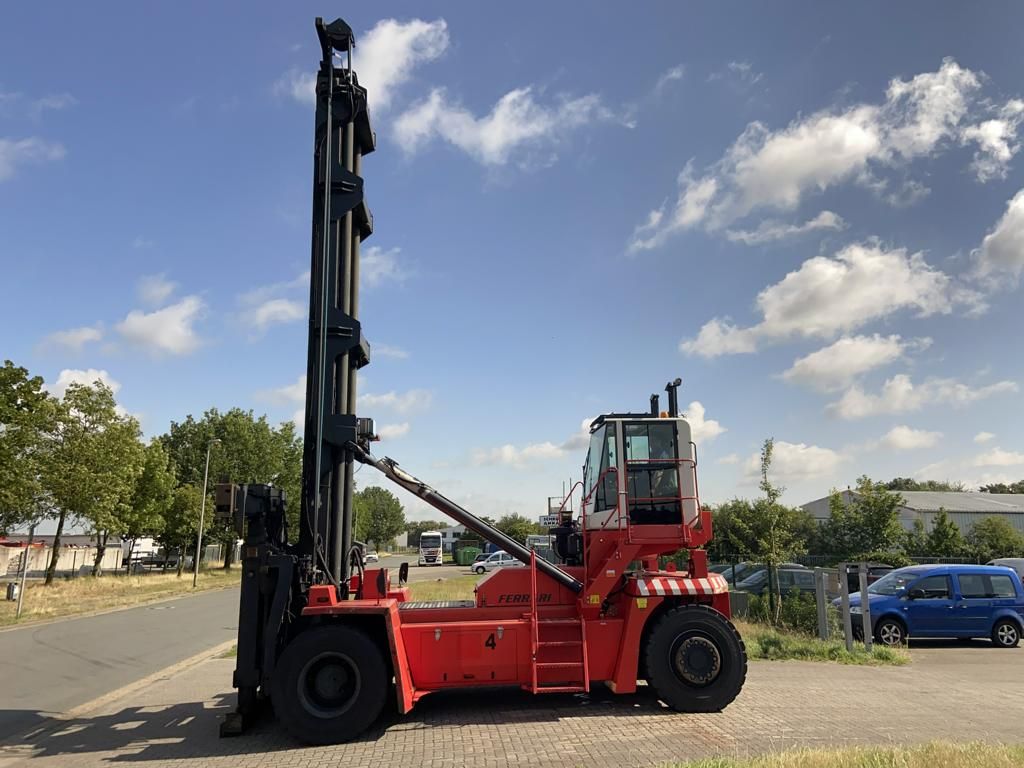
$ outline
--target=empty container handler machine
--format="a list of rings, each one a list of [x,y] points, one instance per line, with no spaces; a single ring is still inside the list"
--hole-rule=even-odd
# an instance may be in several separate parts
[[[239,733],[268,698],[278,719],[296,738],[312,744],[351,740],[377,720],[390,698],[403,714],[432,691],[483,686],[517,686],[538,694],[586,692],[598,682],[618,693],[631,693],[645,680],[668,706],[680,712],[718,712],[735,698],[744,683],[747,663],[743,642],[731,622],[727,581],[708,571],[704,546],[712,536],[711,518],[698,501],[695,448],[686,419],[678,417],[678,379],[667,386],[668,409],[661,413],[657,394],[641,413],[607,413],[593,421],[583,478],[566,498],[580,494],[579,512],[562,512],[554,532],[559,565],[535,558],[532,552],[402,469],[393,459],[373,457],[374,421],[356,416],[356,371],[371,360],[359,319],[359,254],[361,241],[372,233],[372,219],[363,196],[362,159],[376,148],[364,90],[352,68],[353,33],[341,19],[328,24],[315,20],[322,53],[316,95],[310,311],[302,493],[298,532],[288,535],[284,493],[269,485],[217,486],[217,513],[232,519],[244,539],[236,670],[237,708],[221,725],[224,736]],[[387,567],[363,568],[360,543],[353,540],[353,467],[356,462],[376,468],[388,479],[527,564],[528,568],[498,569],[479,580],[473,601],[411,601],[404,565],[396,580]],[[659,568],[659,556],[683,550],[690,554],[684,568]]]

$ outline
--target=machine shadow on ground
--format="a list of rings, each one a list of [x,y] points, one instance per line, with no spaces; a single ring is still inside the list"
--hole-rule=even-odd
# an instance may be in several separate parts
[[[218,738],[218,728],[224,716],[234,708],[234,693],[221,693],[211,702],[190,702],[166,706],[126,707],[114,713],[53,721],[41,721],[40,727],[0,743],[0,760],[88,753],[121,752],[109,758],[110,762],[150,761],[232,756],[293,750],[304,748],[277,725],[268,709],[242,737]],[[352,743],[374,742],[390,732],[477,724],[556,723],[566,717],[610,716],[679,716],[662,705],[646,686],[633,695],[617,695],[600,685],[589,694],[554,694],[540,698],[522,690],[508,689],[459,690],[435,693],[423,699],[413,711],[403,716],[393,710],[383,716],[382,721]]]

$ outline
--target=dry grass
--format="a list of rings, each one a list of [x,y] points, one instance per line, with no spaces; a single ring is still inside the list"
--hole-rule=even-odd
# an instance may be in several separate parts
[[[736,620],[736,625],[745,642],[749,658],[767,660],[800,660],[829,662],[858,665],[885,666],[901,666],[910,662],[910,654],[904,649],[894,649],[875,644],[869,655],[860,644],[855,644],[853,652],[847,651],[843,639],[820,640],[816,637],[797,632],[773,629],[762,625]]]
[[[459,600],[474,599],[474,588],[481,577],[474,575],[461,575],[450,578],[441,578],[434,580],[413,581],[407,584],[410,590],[412,600],[421,601]]]
[[[168,574],[157,573],[134,576],[108,576],[96,578],[84,576],[69,580],[57,580],[49,588],[40,583],[29,583],[26,590],[22,615],[19,621],[15,620],[16,602],[0,601],[0,626],[24,623],[134,605],[193,592],[190,572],[178,578],[173,572]],[[240,569],[236,568],[228,572],[218,569],[200,572],[197,591],[213,589],[235,585],[240,580]]]
[[[968,768],[1015,768],[1024,764],[1024,747],[975,743],[958,744],[942,742],[910,747],[856,747],[829,749],[803,749],[782,752],[744,759],[734,758],[714,758],[691,762],[673,764],[674,768]]]

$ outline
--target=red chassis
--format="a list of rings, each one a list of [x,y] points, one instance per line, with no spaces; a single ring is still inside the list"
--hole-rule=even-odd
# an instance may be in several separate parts
[[[641,654],[645,635],[660,617],[675,606],[704,605],[727,619],[730,615],[728,585],[722,576],[708,573],[705,551],[691,548],[688,571],[656,570],[656,553],[665,551],[666,539],[678,538],[679,546],[695,547],[711,537],[710,514],[702,512],[699,526],[648,526],[643,540],[636,539],[637,527],[590,534],[590,567],[565,567],[566,571],[586,585],[579,596],[534,567],[498,569],[482,579],[475,589],[475,601],[411,602],[407,588],[391,589],[387,569],[368,569],[363,580],[363,599],[338,601],[333,586],[312,587],[303,615],[318,623],[356,624],[388,644],[399,712],[408,712],[421,697],[436,690],[477,686],[516,685],[535,693],[585,691],[595,682],[605,682],[615,693],[633,693],[643,673]],[[378,594],[379,572],[383,570],[387,594]],[[625,570],[639,561],[640,567],[634,571]]]

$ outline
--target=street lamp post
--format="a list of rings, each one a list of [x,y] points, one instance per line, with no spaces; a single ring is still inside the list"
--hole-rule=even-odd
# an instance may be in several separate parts
[[[205,518],[205,507],[207,492],[207,486],[210,455],[212,447],[215,443],[220,443],[219,439],[214,438],[208,443],[205,462],[203,488],[201,506],[201,514],[197,534],[197,541],[194,559],[193,588],[197,587],[198,574],[202,548],[202,537]]]

